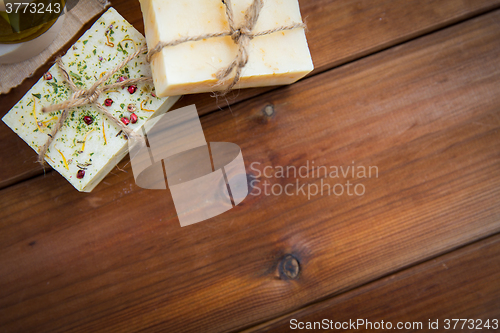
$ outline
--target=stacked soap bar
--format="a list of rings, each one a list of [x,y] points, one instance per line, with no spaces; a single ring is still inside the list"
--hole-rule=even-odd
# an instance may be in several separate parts
[[[71,108],[67,119],[52,141],[45,156],[46,161],[80,191],[90,192],[127,153],[127,140],[118,126],[101,113],[95,105],[89,105]],[[61,59],[76,86],[81,89],[89,88],[98,78],[121,62],[130,54],[141,48],[145,43],[144,37],[111,7],[69,50]],[[70,98],[73,93],[65,81],[59,68],[55,64],[9,112],[2,120],[37,152],[46,142],[62,111],[42,113],[42,107],[60,103]],[[134,131],[140,131],[145,122],[153,116],[166,112],[179,97],[157,98],[152,83],[143,82],[102,93],[97,102],[104,106],[113,115],[124,122]],[[107,83],[119,82],[128,78],[151,77],[151,70],[145,54],[140,54],[116,73]]]
[[[166,96],[223,90],[229,85],[230,80],[224,84],[217,84],[216,73],[220,69],[228,66],[238,53],[238,47],[230,36],[208,38],[199,41],[189,42],[163,48],[161,52],[153,56],[151,64],[155,87],[159,96]],[[292,30],[280,31],[254,38],[250,41],[248,62],[242,71],[242,76],[235,88],[291,84],[313,70],[313,66],[303,28],[296,28]],[[159,41],[170,42],[181,38],[230,31],[225,6],[220,0],[140,0],[144,20],[148,49],[153,49]],[[302,22],[298,0],[264,0],[264,5],[252,33],[257,33],[280,27]],[[235,27],[239,27],[244,21],[245,10],[250,6],[253,0],[232,0],[231,5],[234,13]]]

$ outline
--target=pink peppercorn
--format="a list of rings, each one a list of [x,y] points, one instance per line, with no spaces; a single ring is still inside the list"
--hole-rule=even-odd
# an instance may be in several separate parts
[[[79,170],[77,173],[77,177],[78,179],[82,179],[85,175],[85,170]]]
[[[128,92],[131,94],[135,93],[136,89],[137,91],[137,87],[136,85],[132,85],[128,87]]]
[[[151,93],[152,97],[156,97],[156,94],[153,92]]]
[[[106,107],[107,106],[108,107],[112,105],[113,101],[113,100],[109,98],[107,99],[106,99],[104,103]]]
[[[126,80],[127,78],[128,77],[120,76],[117,80],[117,82],[122,82]]]
[[[47,80],[51,80],[53,78],[51,73],[50,72],[46,72],[43,76],[44,79]]]
[[[93,118],[89,116],[84,116],[83,119],[86,124],[89,125],[93,123]]]
[[[130,120],[132,124],[136,123],[138,119],[138,116],[134,113],[133,112],[130,116]]]
[[[120,120],[126,125],[128,125],[130,122],[128,118],[126,117],[122,117]]]

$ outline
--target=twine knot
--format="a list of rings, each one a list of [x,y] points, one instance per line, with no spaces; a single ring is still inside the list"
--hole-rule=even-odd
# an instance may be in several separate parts
[[[82,89],[80,89],[73,93],[71,97],[68,101],[76,101],[80,99],[82,99],[84,104],[92,104],[97,102],[97,100],[102,92],[102,90],[100,89],[89,90]],[[48,107],[44,108],[44,112],[47,112]]]
[[[98,98],[102,92],[102,90],[100,89],[96,89],[93,91],[86,91],[85,90],[84,95],[87,99],[89,104],[93,104],[96,103]]]
[[[71,95],[71,99],[77,99],[84,95],[85,94],[85,90],[79,90],[75,92],[74,92],[72,96]]]
[[[241,43],[241,38],[245,37],[246,38],[251,39],[255,38],[254,37],[251,32],[251,30],[246,27],[241,27],[241,28],[233,30],[230,36],[236,45],[237,44]]]
[[[238,30],[233,31],[231,35],[231,39],[236,43],[238,43],[240,38],[242,34],[241,29],[236,29]]]

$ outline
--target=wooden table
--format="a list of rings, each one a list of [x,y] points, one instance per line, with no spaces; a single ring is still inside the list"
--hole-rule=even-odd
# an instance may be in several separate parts
[[[169,332],[290,331],[294,323],[332,320],[334,324],[365,319],[373,323],[420,323],[426,332],[430,321],[439,321],[439,331],[445,330],[446,319],[500,320],[500,0],[300,0],[301,9],[309,30],[307,36],[316,70],[306,78],[290,86],[242,90],[218,101],[207,94],[184,96],[174,108],[196,103],[207,140],[233,142],[242,148],[252,192],[240,206],[210,220],[180,228],[169,191],[143,190],[135,185],[127,156],[91,194],[79,193],[55,171],[43,170],[35,163],[37,155],[2,122],[0,133],[0,332]],[[348,173],[338,178],[321,178],[311,166],[377,166],[378,174],[363,178]],[[366,190],[363,195],[311,195],[292,192],[302,185],[307,189],[324,184],[346,186],[348,182]],[[50,66],[50,62],[19,87],[0,97],[2,117]],[[310,166],[305,177],[267,178],[261,174],[266,166]],[[137,1],[111,1],[121,14],[143,33],[143,22]],[[290,183],[292,195],[259,195],[266,180],[277,189]]]

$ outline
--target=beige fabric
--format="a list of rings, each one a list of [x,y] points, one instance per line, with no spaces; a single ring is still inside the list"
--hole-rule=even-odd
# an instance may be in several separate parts
[[[19,85],[25,78],[29,77],[53,55],[61,49],[81,28],[81,27],[96,15],[104,10],[109,4],[107,0],[80,0],[75,7],[70,10],[66,15],[62,30],[50,46],[38,55],[21,63],[0,65],[0,94],[7,93],[10,89]]]

